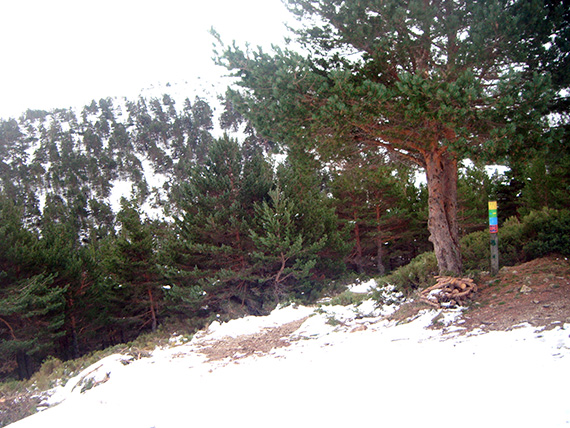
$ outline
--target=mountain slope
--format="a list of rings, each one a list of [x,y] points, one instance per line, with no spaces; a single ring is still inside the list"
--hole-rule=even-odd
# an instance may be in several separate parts
[[[525,324],[509,331],[487,332],[464,329],[463,310],[422,310],[406,324],[386,319],[398,306],[375,308],[371,301],[366,300],[358,306],[284,307],[265,317],[246,317],[223,324],[215,323],[189,341],[153,351],[148,358],[135,359],[118,355],[107,357],[54,391],[50,401],[64,401],[60,404],[10,426],[15,428],[54,427],[175,427],[207,424],[211,426],[341,426],[366,425],[398,427],[515,426],[519,427],[560,426],[570,422],[570,406],[565,392],[570,381],[570,323],[549,330]],[[433,328],[434,319],[439,327]]]

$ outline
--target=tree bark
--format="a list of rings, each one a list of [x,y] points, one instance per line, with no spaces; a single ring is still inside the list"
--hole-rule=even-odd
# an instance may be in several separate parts
[[[75,314],[72,313],[70,318],[71,324],[71,328],[72,350],[72,354],[75,359],[79,358],[80,356],[79,344],[77,330],[77,324]]]
[[[359,274],[363,274],[364,272],[362,252],[362,247],[359,227],[357,214],[355,210],[354,215],[355,229],[354,227],[355,236],[356,252],[355,261],[357,268]]]
[[[149,285],[148,289],[148,293],[150,302],[150,309],[152,322],[151,326],[153,334],[155,332],[156,332],[158,323],[156,314],[155,305],[154,299],[152,291],[152,289]]]
[[[16,352],[16,357],[18,368],[18,372],[20,380],[29,379],[32,375],[34,371],[32,359],[26,352],[20,350]]]
[[[377,250],[377,271],[380,276],[384,276],[386,271],[383,260],[383,246],[382,233],[380,225],[380,205],[376,205],[376,214],[377,234],[376,238]]]
[[[435,150],[425,153],[427,183],[429,195],[428,204],[428,227],[430,234],[429,240],[433,243],[440,274],[450,273],[459,274],[463,271],[459,241],[459,232],[457,218],[457,159],[445,150]]]
[[[77,323],[75,313],[74,301],[73,297],[68,297],[67,301],[68,306],[69,320],[69,324],[68,328],[71,330],[67,332],[71,337],[71,352],[72,358],[76,359],[80,356],[78,340],[77,327]],[[65,349],[66,355],[69,351],[69,349]]]

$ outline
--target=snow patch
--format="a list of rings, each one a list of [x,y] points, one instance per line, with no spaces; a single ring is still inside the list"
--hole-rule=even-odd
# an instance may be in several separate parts
[[[377,282],[373,279],[368,280],[368,281],[361,283],[360,282],[353,284],[348,287],[348,290],[355,293],[367,293],[373,291],[377,286]]]
[[[286,306],[284,307],[279,307],[273,311],[270,315],[257,317],[252,316],[248,316],[230,321],[225,323],[221,323],[217,321],[212,322],[206,331],[202,334],[197,336],[201,338],[207,337],[209,339],[220,339],[226,337],[236,337],[240,335],[252,334],[258,332],[264,328],[269,328],[279,326],[289,322],[296,321],[308,316],[313,312],[312,308],[301,306]]]

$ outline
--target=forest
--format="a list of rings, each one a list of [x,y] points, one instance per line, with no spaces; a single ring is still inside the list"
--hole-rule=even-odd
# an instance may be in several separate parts
[[[500,264],[512,264],[553,252],[570,254],[569,25],[570,6],[557,1],[394,1],[286,0],[287,6],[303,25],[294,31],[303,52],[277,47],[270,53],[217,42],[216,61],[236,78],[223,97],[223,112],[216,114],[205,98],[177,101],[170,93],[153,98],[95,100],[80,109],[27,110],[18,118],[0,119],[0,380],[29,377],[48,356],[65,360],[133,339],[143,333],[172,328],[192,331],[215,319],[225,320],[246,314],[264,315],[281,302],[310,302],[341,288],[346,277],[385,276],[409,268],[400,286],[409,291],[420,286],[420,275],[443,273],[462,275],[489,268],[488,200],[498,200]],[[493,165],[505,167],[490,173]]]

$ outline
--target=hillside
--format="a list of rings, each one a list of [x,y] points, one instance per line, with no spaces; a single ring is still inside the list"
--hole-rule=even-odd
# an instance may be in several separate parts
[[[256,37],[230,42],[225,28],[209,27],[213,73],[204,73],[196,50],[205,39],[185,32],[205,25],[206,10],[243,28],[245,21],[222,5],[168,18],[174,9],[157,5],[142,31],[123,31],[144,15],[114,13],[113,39],[128,59],[143,41],[147,71],[157,65],[168,70],[132,99],[136,79],[120,85],[120,67],[103,37],[95,37],[106,54],[102,60],[85,42],[78,51],[39,37],[59,66],[27,56],[43,67],[24,67],[38,78],[62,67],[61,57],[89,56],[88,71],[105,64],[95,83],[105,88],[105,73],[115,82],[88,103],[49,101],[70,107],[48,110],[35,102],[19,118],[0,119],[0,426],[17,421],[14,427],[59,426],[177,427],[182,425],[281,426],[554,426],[570,424],[567,388],[570,378],[570,191],[570,9],[567,2],[511,0],[489,2],[282,0],[280,10],[290,35],[275,45],[257,24],[247,26]],[[262,12],[260,0],[230,3],[251,17]],[[188,49],[160,38],[177,28]],[[65,66],[66,81],[94,80]],[[13,29],[22,41],[35,32],[25,24]],[[152,24],[166,12],[167,32]],[[65,88],[50,77],[49,87],[63,94]],[[498,251],[502,271],[494,278]],[[65,23],[81,23],[93,13]],[[260,34],[265,43],[253,47]]]
[[[567,257],[557,256],[550,256],[514,266],[504,266],[494,278],[485,272],[478,280],[478,290],[474,299],[462,315],[461,326],[467,333],[476,330],[489,331],[505,331],[510,330],[526,322],[533,327],[551,329],[570,322],[570,264]],[[401,320],[414,315],[424,307],[414,302],[410,302],[401,306],[398,312],[393,315],[392,319]]]
[[[564,258],[549,257],[502,270],[497,278],[481,278],[478,295],[467,308],[437,310],[420,306],[389,290],[383,291],[393,304],[377,308],[370,299],[348,306],[331,305],[334,301],[311,307],[293,306],[278,308],[266,317],[247,317],[224,323],[214,323],[188,341],[183,336],[173,337],[169,345],[143,352],[112,355],[90,366],[63,385],[55,388],[45,403],[62,403],[11,426],[15,428],[55,426],[180,427],[207,423],[214,426],[343,426],[363,424],[424,427],[478,426],[557,427],[570,423],[570,407],[565,392],[570,379],[570,263]],[[350,287],[358,296],[376,283],[371,281]]]
[[[487,330],[506,330],[522,323],[528,323],[533,326],[540,327],[553,328],[570,322],[570,265],[567,257],[553,257],[541,258],[516,266],[502,268],[497,278],[483,277],[474,309],[469,311],[465,315],[465,327],[472,329],[482,325]]]

